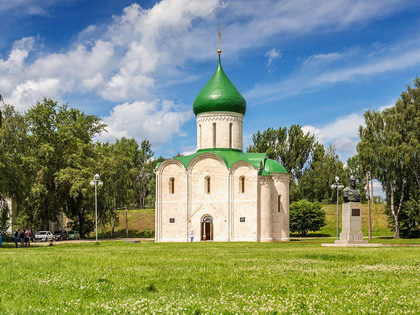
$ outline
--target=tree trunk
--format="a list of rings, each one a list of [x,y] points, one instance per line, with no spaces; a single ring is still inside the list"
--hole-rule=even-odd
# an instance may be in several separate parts
[[[394,188],[391,183],[390,194],[390,204],[391,212],[393,216],[394,220],[394,237],[395,239],[399,238],[399,225],[398,216],[395,210],[394,197]]]
[[[399,239],[400,238],[399,227],[399,222],[397,217],[394,217],[395,221],[394,222],[395,227],[394,236],[395,239]]]
[[[114,238],[114,234],[115,222],[115,218],[114,214],[112,214],[111,221],[111,238]]]

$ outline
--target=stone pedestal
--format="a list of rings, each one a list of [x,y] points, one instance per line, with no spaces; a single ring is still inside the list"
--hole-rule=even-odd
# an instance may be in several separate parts
[[[348,202],[343,204],[342,205],[342,231],[340,235],[340,240],[336,240],[335,244],[345,245],[356,244],[367,244],[368,242],[367,240],[363,240],[362,227],[362,210],[361,203],[357,202]]]

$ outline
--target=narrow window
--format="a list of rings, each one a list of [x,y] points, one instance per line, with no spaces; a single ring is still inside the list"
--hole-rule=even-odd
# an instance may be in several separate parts
[[[245,193],[245,178],[246,177],[242,176],[240,178],[240,191],[241,193]]]
[[[199,128],[199,147],[200,145],[199,149],[203,148],[202,147],[202,128],[200,123]]]
[[[216,123],[213,123],[213,147],[216,148]]]
[[[277,199],[278,205],[278,212],[282,211],[281,210],[281,195],[278,195],[278,201]]]
[[[174,194],[175,192],[175,178],[171,177],[173,178],[170,178],[169,183],[169,192],[170,194]]]
[[[230,123],[229,126],[229,148],[232,148],[232,133],[233,123]]]
[[[206,194],[210,194],[211,192],[211,179],[208,175],[205,179],[205,190]]]

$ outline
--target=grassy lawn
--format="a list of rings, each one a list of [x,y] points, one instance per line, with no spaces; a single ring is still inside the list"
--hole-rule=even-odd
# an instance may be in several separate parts
[[[54,245],[24,249],[0,248],[0,314],[144,314],[148,313],[215,314],[323,314],[365,313],[392,314],[418,313],[420,306],[420,247],[352,248],[324,248],[317,242],[306,240],[283,243],[188,243],[178,244],[152,243],[132,244],[117,242]],[[410,242],[420,244],[419,240]]]

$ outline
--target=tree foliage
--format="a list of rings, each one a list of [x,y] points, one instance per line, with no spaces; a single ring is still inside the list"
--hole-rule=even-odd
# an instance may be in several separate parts
[[[394,106],[380,111],[368,111],[364,114],[366,127],[360,126],[359,133],[361,140],[357,146],[358,154],[365,170],[371,170],[374,177],[380,181],[386,193],[393,226],[395,239],[400,236],[400,223],[405,202],[413,197],[417,197],[420,190],[420,161],[419,157],[420,151],[420,81],[418,77],[414,81],[414,88],[408,86]],[[407,236],[406,230],[402,231],[403,236]]]
[[[320,203],[316,202],[312,203],[304,199],[299,201],[293,202],[290,206],[290,231],[298,233],[302,235],[306,235],[310,231],[317,231],[326,225],[326,215]]]
[[[248,147],[247,152],[264,152],[267,154],[268,158],[276,160],[281,163],[292,176],[294,180],[299,181],[305,170],[306,169],[311,158],[316,144],[315,136],[308,132],[304,133],[300,125],[291,125],[289,129],[285,127],[281,127],[277,129],[269,128],[262,132],[259,131],[253,135],[253,144]]]
[[[335,177],[344,175],[343,163],[339,159],[333,146],[325,149],[323,145],[317,142],[314,135],[307,132],[306,134],[299,125],[291,125],[289,129],[285,127],[281,127],[277,129],[269,128],[262,132],[259,131],[253,135],[253,145],[249,146],[247,152],[265,152],[270,159],[274,159],[281,163],[292,176],[292,180],[290,184],[290,197],[291,201],[296,201],[304,198],[313,201],[334,201],[335,197],[330,187],[333,182]]]
[[[65,104],[60,106],[49,98],[35,105],[24,114],[19,113],[10,105],[1,105],[2,123],[0,130],[0,199],[12,198],[17,208],[18,217],[14,221],[34,229],[47,228],[48,222],[54,222],[62,212],[73,222],[73,228],[78,228],[81,234],[91,232],[94,226],[94,188],[89,185],[95,173],[100,174],[104,185],[98,189],[98,206],[99,222],[109,222],[116,223],[116,209],[144,205],[144,201],[149,193],[149,179],[145,174],[150,171],[148,164],[153,155],[150,142],[145,139],[139,146],[135,139],[120,138],[114,143],[95,143],[94,138],[106,127],[97,116],[86,114]]]

